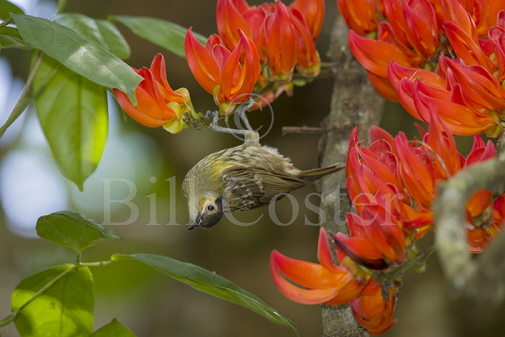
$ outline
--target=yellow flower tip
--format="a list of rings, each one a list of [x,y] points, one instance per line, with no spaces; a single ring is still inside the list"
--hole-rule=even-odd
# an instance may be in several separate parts
[[[218,104],[220,114],[223,115],[228,116],[232,114],[235,109],[236,105],[236,104],[229,102],[222,102]]]
[[[321,70],[321,66],[320,62],[318,62],[314,64],[307,68],[304,68],[298,65],[296,68],[299,73],[304,77],[308,78],[312,78],[316,77],[320,74]]]
[[[293,76],[293,72],[289,72],[291,73],[283,73],[273,74],[273,77],[276,81],[281,82],[290,82]]]
[[[370,275],[365,272],[362,267],[353,260],[348,256],[347,256],[341,261],[340,266],[341,266],[345,267],[352,275],[354,280],[363,283],[367,282],[370,278]]]
[[[488,137],[492,138],[496,138],[500,137],[503,132],[503,126],[497,124],[495,127],[485,132]]]
[[[193,114],[194,112],[195,111],[191,100],[189,91],[186,88],[182,87],[174,91],[178,93],[182,96],[184,104],[186,108],[185,110],[190,113]]]
[[[169,132],[173,134],[176,134],[180,132],[184,129],[188,127],[188,125],[181,119],[175,119],[162,126],[164,129]]]

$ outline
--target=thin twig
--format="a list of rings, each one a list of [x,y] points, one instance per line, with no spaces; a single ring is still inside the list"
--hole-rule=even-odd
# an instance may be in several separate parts
[[[42,61],[44,55],[41,51],[33,67],[27,80],[24,88],[17,102],[7,120],[4,125],[0,126],[0,139],[7,129],[22,113],[25,109],[28,103],[29,98],[29,92],[31,89],[31,85],[36,74],[42,62]]]
[[[326,130],[322,127],[314,127],[304,126],[298,127],[300,126],[285,126],[283,127],[282,128],[282,135],[284,136],[287,134],[320,134],[324,132]]]
[[[81,261],[80,266],[92,267],[96,267],[108,265],[113,263],[117,261],[113,260],[105,260],[107,261],[91,262],[82,262]]]
[[[13,19],[10,15],[6,20],[0,23],[0,28],[6,27],[9,24],[13,22]]]

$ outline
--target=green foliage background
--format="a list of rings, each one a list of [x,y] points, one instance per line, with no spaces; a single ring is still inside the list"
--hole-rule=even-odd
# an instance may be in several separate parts
[[[125,241],[115,240],[98,245],[83,252],[82,259],[89,262],[109,259],[112,254],[158,254],[194,264],[215,272],[257,296],[297,324],[302,336],[317,336],[321,334],[320,310],[318,306],[305,306],[291,302],[282,296],[271,281],[268,263],[270,253],[274,248],[293,258],[316,261],[317,227],[305,225],[305,215],[313,223],[318,223],[317,215],[306,208],[304,202],[307,194],[315,191],[313,186],[295,192],[301,211],[294,223],[288,226],[278,226],[269,220],[267,208],[236,215],[242,221],[253,221],[263,214],[263,219],[253,226],[245,227],[235,226],[225,219],[212,230],[186,231],[187,211],[180,189],[184,175],[195,163],[207,154],[240,143],[232,136],[188,129],[177,135],[171,135],[161,129],[147,129],[116,111],[120,123],[118,132],[110,133],[104,154],[111,142],[129,141],[134,158],[144,164],[133,175],[138,194],[133,201],[139,208],[139,219],[128,226],[113,226],[129,218],[131,210],[125,205],[115,208],[109,223],[103,223],[118,232]],[[128,332],[119,322],[139,336],[296,336],[292,329],[273,323],[244,308],[197,291],[131,259],[101,267],[88,267],[93,275],[95,291],[95,316],[93,330],[103,327],[92,336],[110,336],[112,331]],[[400,319],[397,327],[384,336],[474,336],[476,331],[495,331],[500,309],[486,311],[477,305],[451,300],[437,266],[433,257],[426,274],[407,273],[395,316]],[[289,135],[281,137],[281,126],[318,126],[328,112],[332,85],[332,79],[322,79],[302,88],[296,88],[293,98],[282,97],[273,105],[275,121],[274,127],[263,141],[291,158],[298,167],[307,169],[317,166],[318,135]],[[36,283],[45,269],[74,262],[75,254],[70,250],[45,240],[24,238],[14,234],[7,228],[5,215],[0,207],[0,319],[9,315],[11,308],[11,293],[23,279]],[[146,16],[167,20],[185,27],[194,26],[194,30],[206,36],[216,32],[214,1],[187,0],[178,2],[157,0],[142,1],[97,0],[68,1],[65,12],[80,13],[99,20],[111,15]],[[185,60],[135,35],[121,23],[116,23],[133,51],[126,62],[136,68],[149,65],[156,53],[163,52],[167,61],[168,79],[173,88],[186,87],[191,93],[193,101],[199,111],[214,108],[212,97],[199,87],[190,72]],[[103,208],[95,207],[94,199],[103,197],[103,179],[115,178],[114,172],[121,172],[125,167],[110,165],[106,175],[97,172],[82,185],[84,193],[67,183],[67,191],[72,209],[86,214],[101,224],[104,220]],[[383,126],[393,133],[400,129],[414,136],[413,120],[394,105],[388,104]],[[30,61],[30,52],[14,49],[4,49],[0,55],[8,59],[15,75],[26,78]],[[326,1],[327,14],[318,46],[323,59],[328,46],[332,22],[337,14],[335,1]],[[277,203],[276,210],[280,221],[288,223],[291,216],[291,205],[287,198]],[[0,146],[0,161],[13,149],[23,149],[23,143],[19,139],[6,146]],[[271,117],[259,113],[249,115],[253,125],[268,125]],[[2,337],[17,336],[13,324],[0,328]],[[170,200],[174,200],[177,207],[175,216],[168,212]],[[126,51],[113,45],[119,58],[128,57]],[[76,165],[80,158],[67,158],[67,162],[59,165]],[[41,68],[51,71],[52,60],[46,59]],[[42,151],[48,151],[51,142],[59,142],[57,133],[53,138]],[[86,282],[87,266],[77,277]],[[84,86],[77,88],[61,86],[69,92],[78,92]],[[65,84],[65,73],[52,80]],[[156,201],[156,212],[152,214],[154,197]],[[135,143],[148,144],[141,149]],[[181,225],[168,225],[173,220]],[[253,5],[261,1],[248,1]],[[89,189],[99,194],[91,195]]]

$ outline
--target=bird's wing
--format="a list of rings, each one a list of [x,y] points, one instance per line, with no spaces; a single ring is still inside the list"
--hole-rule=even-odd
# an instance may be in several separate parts
[[[280,173],[275,173],[259,168],[236,165],[229,168],[223,171],[223,184],[226,188],[224,197],[230,201],[230,211],[242,211],[266,205],[278,194],[283,193],[288,193],[305,185],[304,181],[296,177]],[[278,199],[283,198],[281,195]]]

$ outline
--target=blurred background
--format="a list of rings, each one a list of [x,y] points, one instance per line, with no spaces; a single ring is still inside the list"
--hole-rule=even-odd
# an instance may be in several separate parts
[[[291,218],[293,202],[287,199],[278,202],[275,210],[282,227],[270,219],[266,208],[235,215],[242,222],[252,222],[262,216],[253,226],[237,226],[225,219],[211,230],[186,231],[187,208],[180,190],[185,173],[208,153],[240,144],[233,136],[189,129],[173,136],[161,129],[149,129],[138,124],[117,109],[111,99],[108,143],[98,169],[85,183],[83,193],[62,177],[54,163],[32,107],[21,116],[0,141],[0,319],[10,314],[10,294],[21,280],[39,271],[75,259],[70,251],[36,237],[35,224],[39,216],[62,210],[72,210],[84,213],[96,221],[116,230],[125,240],[98,245],[83,252],[84,261],[108,260],[112,253],[147,253],[164,255],[195,264],[215,272],[256,295],[298,325],[302,336],[322,336],[320,307],[295,304],[283,297],[271,281],[269,270],[269,254],[275,249],[292,258],[316,261],[317,233],[318,216],[306,207],[307,195],[316,191],[313,185],[294,192],[300,212],[295,219]],[[108,323],[115,317],[139,336],[224,336],[294,336],[294,332],[241,307],[199,292],[164,275],[132,262],[119,262],[103,268],[92,268],[96,290],[95,327]],[[395,315],[400,321],[386,336],[504,336],[503,308],[453,299],[443,279],[435,255],[429,259],[428,269],[423,275],[410,270],[406,272]],[[318,126],[328,113],[333,81],[329,77],[295,90],[292,98],[283,96],[273,104],[273,127],[261,142],[277,148],[300,168],[309,169],[317,165],[318,135],[281,135],[282,126]],[[109,15],[151,16],[171,21],[207,36],[217,32],[215,20],[215,1],[164,1],[76,0],[68,2],[66,10],[104,19]],[[132,57],[126,61],[133,67],[149,66],[155,54],[161,52],[165,55],[169,82],[173,88],[185,87],[189,89],[196,109],[202,111],[215,108],[212,98],[195,81],[185,60],[133,35],[127,28],[118,24],[132,49]],[[27,75],[30,52],[7,49],[0,53],[0,124],[5,121],[20,93]],[[387,103],[382,126],[395,135],[401,129],[410,137],[415,136],[414,120],[397,105]],[[335,1],[326,1],[327,13],[318,47],[323,60],[328,49],[330,31],[337,14]],[[56,11],[56,3],[50,1],[27,0],[18,2],[29,14],[50,18]],[[268,126],[271,122],[270,112],[249,113],[252,126]],[[17,336],[12,324],[0,329],[2,337]],[[132,222],[132,208],[117,200],[130,199],[140,215]],[[461,153],[468,153],[471,139],[459,139]],[[107,201],[106,190],[110,190],[112,202]],[[318,197],[312,197],[309,202],[318,204]],[[252,5],[262,2],[248,1]]]

